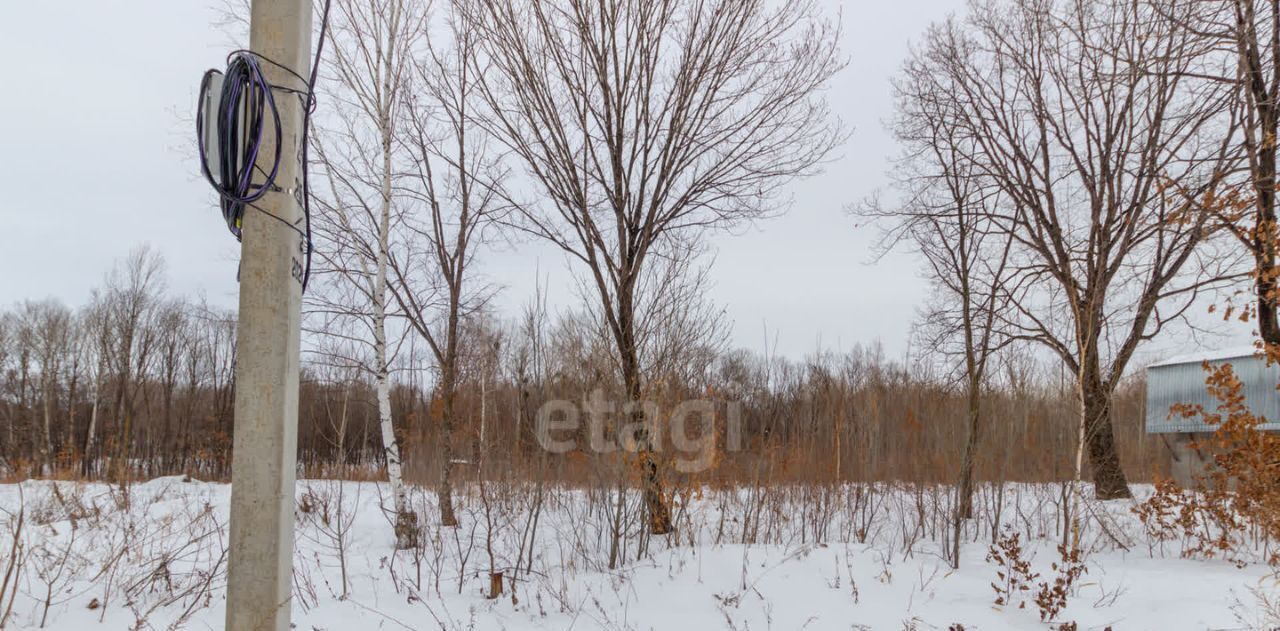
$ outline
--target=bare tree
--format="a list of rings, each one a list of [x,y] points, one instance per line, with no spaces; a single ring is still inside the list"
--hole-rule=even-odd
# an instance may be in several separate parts
[[[971,518],[976,452],[982,425],[982,401],[987,385],[988,367],[994,356],[1011,339],[999,325],[998,314],[1006,308],[1013,236],[997,222],[1000,204],[1007,204],[1000,190],[968,157],[976,151],[972,139],[955,129],[958,103],[946,92],[945,76],[940,80],[912,61],[895,87],[899,110],[893,130],[905,151],[894,167],[894,178],[901,197],[887,207],[876,198],[861,209],[862,216],[888,223],[882,247],[887,251],[904,241],[923,257],[934,291],[929,305],[923,310],[918,332],[928,353],[948,357],[957,368],[965,392],[967,436],[958,481],[951,555],[951,562],[958,567],[961,520]]]
[[[198,326],[200,363],[205,366],[206,384],[211,399],[207,415],[214,423],[214,427],[230,427],[233,421],[236,349],[235,336],[237,329],[237,312],[213,307],[202,301],[196,310]],[[205,461],[196,461],[192,466],[218,467],[220,459],[214,454],[204,453]],[[230,449],[230,437],[223,444],[224,453],[229,463]],[[201,452],[208,452],[217,447],[217,442],[211,445],[206,442],[202,446]]]
[[[1253,260],[1254,289],[1251,304],[1245,307],[1246,314],[1256,315],[1260,337],[1270,345],[1280,344],[1280,316],[1276,313],[1280,300],[1280,269],[1277,265],[1277,250],[1280,246],[1276,215],[1277,133],[1280,129],[1280,4],[1272,0],[1181,0],[1173,3],[1152,2],[1153,7],[1184,30],[1201,38],[1206,76],[1235,88],[1242,112],[1236,129],[1231,130],[1238,141],[1247,179],[1239,187],[1243,194],[1222,205],[1220,214],[1224,225],[1237,239]]]
[[[95,450],[97,446],[96,437],[99,426],[99,418],[102,408],[103,389],[110,374],[111,331],[108,320],[106,306],[101,299],[96,298],[81,312],[81,325],[93,364],[90,396],[91,404],[90,414],[84,439],[81,443],[81,474],[87,476],[93,475],[96,462]]]
[[[111,475],[121,486],[124,500],[128,501],[128,484],[131,473],[130,462],[133,438],[136,399],[153,356],[157,331],[153,320],[158,311],[165,290],[164,261],[159,253],[144,245],[133,250],[107,274],[104,291],[95,297],[102,310],[107,333],[107,361],[115,381],[113,416],[117,431],[114,459]]]
[[[821,91],[842,65],[835,44],[836,28],[818,16],[810,0],[787,0],[777,5],[755,0],[616,0],[551,3],[499,0],[468,5],[484,37],[476,64],[487,64],[480,86],[487,125],[521,162],[545,203],[518,205],[521,228],[558,246],[580,264],[614,345],[613,362],[630,402],[643,400],[647,386],[641,364],[642,281],[655,259],[678,256],[708,231],[759,218],[779,207],[781,192],[792,179],[812,173],[844,136],[829,115]],[[667,533],[672,519],[647,431],[637,441],[646,507],[653,533]],[[643,427],[648,422],[640,405],[633,405],[632,426]]]
[[[65,305],[53,300],[25,301],[19,308],[17,316],[19,336],[31,342],[36,365],[39,371],[38,386],[40,401],[40,430],[36,453],[45,472],[52,473],[54,466],[54,445],[53,426],[57,403],[61,395],[59,389],[64,364],[69,358],[72,328],[72,313]]]
[[[426,5],[402,0],[339,0],[332,7],[328,71],[335,87],[329,97],[335,103],[331,126],[319,127],[313,137],[329,188],[318,205],[315,233],[319,237],[322,268],[318,277],[329,282],[309,298],[309,309],[318,330],[356,340],[372,339],[372,359],[363,363],[376,379],[378,406],[385,458],[396,514],[397,546],[414,546],[417,517],[410,509],[403,485],[401,453],[395,435],[390,396],[391,365],[394,352],[388,329],[389,284],[388,265],[398,241],[400,211],[395,189],[397,125],[415,40],[425,25]],[[368,338],[356,329],[367,329]]]
[[[428,43],[413,62],[412,89],[405,91],[404,119],[398,139],[411,158],[402,186],[406,197],[405,229],[406,246],[391,257],[392,293],[411,328],[426,344],[437,366],[436,399],[440,425],[440,457],[437,493],[443,525],[457,526],[452,501],[453,444],[464,320],[484,306],[493,291],[474,277],[472,262],[506,205],[500,192],[504,173],[499,152],[494,150],[490,136],[477,125],[473,110],[480,69],[466,62],[476,54],[478,35],[471,17],[453,1],[445,6],[441,32],[426,38]]]
[[[174,465],[173,458],[179,452],[176,448],[176,432],[181,430],[175,427],[175,402],[178,392],[180,371],[190,348],[190,339],[193,332],[189,326],[188,305],[180,299],[166,301],[159,309],[156,322],[158,329],[155,368],[157,372],[156,379],[160,388],[160,421],[158,429],[149,424],[145,443],[148,453],[147,463],[167,472]]]
[[[82,395],[83,380],[87,376],[86,367],[93,362],[93,349],[87,338],[87,331],[80,313],[70,312],[69,317],[67,345],[65,351],[67,358],[64,362],[65,378],[66,423],[60,434],[58,456],[64,459],[60,464],[70,468],[78,465],[73,460],[78,448],[78,424],[77,415]]]
[[[992,219],[1013,238],[1009,308],[997,314],[1014,338],[1036,342],[1056,353],[1075,376],[1081,414],[1081,445],[1076,464],[1087,450],[1098,498],[1128,497],[1130,491],[1115,448],[1111,417],[1111,397],[1138,346],[1184,316],[1201,292],[1232,273],[1231,258],[1214,256],[1213,223],[1205,211],[1230,171],[1229,141],[1222,131],[1232,126],[1231,93],[1215,81],[1198,80],[1197,39],[1145,5],[1117,0],[1005,0],[974,4],[966,22],[950,21],[932,28],[904,71],[919,92],[908,99],[955,100],[948,112],[950,130],[968,144],[971,168],[998,188],[1007,202],[989,209]]]
[[[1253,256],[1256,304],[1259,332],[1264,342],[1272,346],[1280,345],[1280,316],[1276,313],[1280,300],[1280,269],[1277,265],[1277,252],[1280,242],[1276,213],[1277,135],[1280,130],[1280,3],[1273,1],[1231,0],[1234,17],[1227,31],[1236,49],[1239,62],[1239,78],[1244,88],[1243,144],[1253,195],[1252,225],[1240,221],[1227,223]]]

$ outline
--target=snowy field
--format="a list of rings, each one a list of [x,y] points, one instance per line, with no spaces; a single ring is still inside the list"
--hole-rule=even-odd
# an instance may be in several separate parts
[[[997,566],[986,560],[992,530],[1018,532],[1033,570],[1051,579],[1061,534],[1059,485],[1008,485],[1002,493],[983,487],[962,547],[960,569],[954,572],[942,554],[949,498],[944,489],[891,485],[702,492],[678,501],[679,532],[671,536],[647,537],[637,525],[638,501],[629,495],[620,505],[610,493],[488,485],[459,495],[460,529],[424,528],[418,549],[395,551],[383,484],[308,480],[299,482],[293,613],[295,628],[310,631],[357,629],[599,629],[676,631],[686,629],[1053,629],[1072,621],[1081,629],[1275,629],[1280,587],[1264,564],[1182,559],[1177,542],[1152,543],[1124,501],[1092,504],[1084,537],[1087,571],[1071,588],[1067,605],[1053,623],[1043,622],[1029,594],[1003,607],[994,605]],[[0,597],[0,616],[10,607],[7,629],[222,629],[229,486],[166,477],[134,486],[127,511],[118,492],[105,485],[33,481],[0,488],[0,581],[11,558],[21,505],[17,594]],[[435,516],[431,494],[415,489],[413,500],[429,526]],[[496,599],[486,598],[492,570],[504,572],[504,593]]]

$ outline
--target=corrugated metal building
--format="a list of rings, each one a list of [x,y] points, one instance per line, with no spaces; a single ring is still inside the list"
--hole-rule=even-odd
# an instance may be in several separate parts
[[[1146,424],[1148,433],[1212,432],[1213,428],[1196,420],[1169,416],[1170,407],[1178,403],[1201,404],[1208,410],[1215,410],[1220,403],[1208,395],[1205,384],[1206,374],[1202,365],[1206,361],[1215,366],[1229,362],[1244,385],[1247,405],[1253,413],[1263,416],[1270,422],[1262,427],[1271,430],[1280,430],[1280,394],[1276,389],[1280,381],[1280,365],[1266,366],[1265,360],[1256,356],[1253,346],[1233,349],[1183,355],[1152,364],[1147,371]]]
[[[1276,390],[1280,381],[1280,365],[1267,366],[1253,346],[1179,355],[1156,363],[1147,368],[1146,425],[1148,433],[1163,435],[1172,455],[1172,473],[1175,480],[1184,486],[1190,486],[1196,474],[1203,470],[1207,460],[1190,447],[1191,440],[1203,437],[1216,429],[1196,418],[1184,419],[1180,415],[1170,416],[1170,406],[1181,403],[1203,405],[1206,410],[1216,410],[1220,402],[1208,395],[1205,383],[1207,374],[1203,368],[1204,361],[1213,366],[1230,363],[1245,389],[1246,403],[1252,412],[1269,421],[1260,428],[1271,431],[1280,431],[1280,393]]]

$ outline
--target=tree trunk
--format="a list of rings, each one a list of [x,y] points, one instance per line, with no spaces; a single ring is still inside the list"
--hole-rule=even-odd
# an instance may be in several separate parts
[[[1111,416],[1111,391],[1098,379],[1089,377],[1081,386],[1081,407],[1083,415],[1084,442],[1094,482],[1096,498],[1102,500],[1132,497],[1116,448]]]
[[[392,491],[396,514],[395,531],[397,549],[408,549],[417,546],[417,516],[409,508],[402,477],[401,455],[395,438],[390,399],[389,369],[385,323],[386,319],[387,281],[392,198],[391,135],[392,124],[388,107],[379,108],[378,123],[382,141],[381,210],[373,296],[376,374],[376,381],[379,415],[387,472]],[[384,73],[384,95],[390,95],[389,78]],[[391,46],[394,50],[394,30]]]
[[[1259,333],[1262,340],[1269,345],[1280,345],[1280,321],[1277,317],[1274,301],[1266,297],[1275,292],[1274,283],[1269,283],[1258,282]],[[1271,287],[1266,287],[1268,283]]]
[[[336,456],[335,460],[341,465],[345,465],[348,461],[346,443],[346,436],[348,424],[349,412],[349,404],[351,389],[351,385],[349,381],[344,387],[342,403],[336,441]]]
[[[120,488],[123,504],[126,508],[130,506],[130,489],[129,485],[130,471],[132,420],[132,405],[126,403],[120,428],[120,432],[114,476],[116,482]]]
[[[54,384],[47,382],[44,389],[43,404],[43,425],[42,429],[43,439],[41,447],[45,470],[52,475],[54,466],[53,460],[52,437],[53,395]]]
[[[967,417],[968,423],[968,433],[962,461],[962,468],[958,490],[959,495],[957,513],[959,519],[972,519],[972,497],[973,493],[976,450],[979,438],[980,424],[980,390],[978,385],[971,380],[969,385]]]
[[[416,546],[417,518],[409,508],[403,482],[401,455],[395,438],[390,397],[390,384],[385,321],[386,267],[386,248],[389,219],[389,207],[384,206],[381,240],[382,246],[378,254],[374,293],[373,292],[376,394],[378,405],[380,427],[387,473],[392,492],[396,519],[394,528],[397,549],[408,549]]]
[[[474,467],[478,475],[483,475],[482,464],[484,459],[486,438],[487,410],[487,374],[482,374],[481,378],[480,399],[479,430],[474,457]]]
[[[82,474],[91,477],[94,460],[93,456],[94,442],[100,404],[101,379],[100,374],[95,377],[93,388],[91,413],[84,442],[84,447],[82,455]]]
[[[1255,180],[1256,200],[1256,216],[1253,248],[1255,261],[1255,285],[1257,302],[1259,335],[1266,344],[1280,344],[1280,320],[1277,316],[1277,301],[1280,297],[1277,293],[1277,275],[1276,260],[1277,238],[1275,204],[1276,155],[1273,147],[1267,146],[1260,152]],[[1275,116],[1268,113],[1268,118]]]
[[[417,545],[417,517],[408,507],[407,495],[403,483],[401,458],[393,427],[390,397],[389,371],[386,364],[385,335],[380,321],[375,327],[375,334],[379,339],[377,346],[379,367],[376,377],[376,390],[379,414],[379,421],[388,477],[391,489],[396,517],[394,528],[397,549],[411,549]]]
[[[640,404],[643,394],[638,360],[634,344],[629,344],[629,348],[623,348],[623,368],[628,398],[635,404],[629,420],[633,427],[642,427],[637,434],[637,452],[638,464],[641,470],[644,501],[650,521],[651,534],[669,534],[672,529],[671,512],[664,495],[662,482],[657,462],[653,456],[653,450],[644,412],[644,406]]]
[[[1276,241],[1276,192],[1277,150],[1275,143],[1279,116],[1274,92],[1280,88],[1274,81],[1268,88],[1266,80],[1267,73],[1262,57],[1244,52],[1250,48],[1256,50],[1260,48],[1256,33],[1251,27],[1256,16],[1252,3],[1237,5],[1237,36],[1246,39],[1238,43],[1249,45],[1241,47],[1242,64],[1248,80],[1248,88],[1252,94],[1252,102],[1257,112],[1259,131],[1258,135],[1246,134],[1246,146],[1252,148],[1257,155],[1252,177],[1255,194],[1255,231],[1253,237],[1253,252],[1255,259],[1255,284],[1260,338],[1267,344],[1280,344],[1280,322],[1277,317],[1277,296]],[[1273,46],[1270,50],[1272,62],[1280,61],[1275,58],[1280,53]],[[1271,19],[1273,29],[1280,16],[1272,14]]]
[[[113,419],[115,424],[117,444],[114,445],[114,453],[109,453],[109,463],[104,463],[104,473],[110,481],[120,482],[122,463],[129,427],[125,416],[124,407],[125,391],[128,386],[128,375],[123,369],[117,377],[116,384],[115,400],[113,406]],[[112,446],[108,445],[106,450],[111,451]],[[127,358],[123,365],[128,366]]]
[[[441,405],[441,420],[439,440],[440,448],[440,473],[437,489],[437,495],[442,525],[448,527],[458,527],[458,523],[452,501],[452,479],[453,449],[452,444],[454,424],[454,402],[456,386],[455,358],[448,358],[442,368],[442,377],[440,389]]]
[[[1259,335],[1267,345],[1280,345],[1280,320],[1277,316],[1277,277],[1278,271],[1275,265],[1275,230],[1265,230],[1261,224],[1257,229],[1259,234],[1255,238],[1255,269],[1256,279],[1255,283],[1257,303]],[[1269,221],[1274,225],[1275,220],[1273,216]],[[1273,210],[1270,214],[1275,215]]]
[[[25,419],[24,426],[29,432],[33,424],[29,407],[28,398],[29,372],[30,368],[29,364],[30,360],[28,351],[24,349],[20,355],[19,386],[18,406],[19,414]],[[34,445],[28,440],[28,458],[30,462],[34,462],[35,458],[33,453]],[[38,477],[34,475],[31,477]]]
[[[64,464],[70,472],[75,466],[74,460],[76,415],[77,394],[79,366],[78,362],[73,366],[69,382],[68,399],[67,426],[63,434],[61,449],[67,453],[67,460]]]

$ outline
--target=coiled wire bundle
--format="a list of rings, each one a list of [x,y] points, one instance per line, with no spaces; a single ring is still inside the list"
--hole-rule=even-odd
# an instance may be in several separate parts
[[[229,56],[225,73],[212,69],[206,72],[202,78],[197,116],[197,130],[202,173],[219,195],[222,214],[230,231],[240,239],[244,209],[273,189],[281,158],[282,132],[273,87],[264,75],[257,56],[247,51],[235,51]],[[268,123],[275,139],[270,171],[255,179],[255,171],[262,171],[257,165]],[[206,146],[206,101],[211,101],[216,97],[216,111],[211,113],[213,146]],[[216,96],[208,92],[219,84],[221,88]]]
[[[249,50],[235,50],[228,56],[226,72],[209,69],[202,78],[196,116],[196,133],[202,173],[218,194],[222,213],[228,227],[237,240],[241,239],[245,207],[251,207],[299,232],[305,242],[305,266],[301,281],[302,291],[306,290],[311,271],[312,248],[308,159],[310,120],[316,104],[314,89],[327,31],[332,0],[325,0],[321,20],[318,42],[308,78],[284,65]],[[281,160],[282,131],[279,112],[276,106],[275,91],[296,95],[302,100],[303,120],[301,135],[301,201],[304,224],[302,228],[255,205],[267,192],[280,190],[275,184]],[[262,71],[261,62],[269,63],[295,77],[306,88],[302,90],[271,84]],[[274,133],[274,151],[269,172],[256,165],[266,133]],[[212,114],[213,129],[205,130],[206,114]],[[215,87],[217,91],[215,112],[206,113],[204,108],[214,106]],[[267,131],[269,118],[271,131]]]

